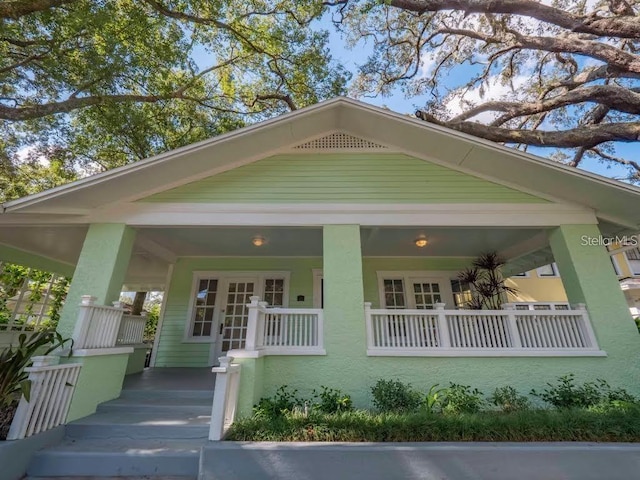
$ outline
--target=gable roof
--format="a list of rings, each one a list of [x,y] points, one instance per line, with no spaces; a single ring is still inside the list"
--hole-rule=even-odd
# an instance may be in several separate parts
[[[593,209],[602,222],[619,226],[626,231],[640,231],[640,188],[570,167],[446,128],[347,98],[339,97],[250,126],[36,194],[2,204],[2,213],[84,214],[96,208],[118,201],[133,200],[261,159],[285,149],[307,144],[311,140],[337,132],[353,136],[383,148],[387,146],[418,158],[431,159],[445,166],[474,174],[487,179],[547,198]]]

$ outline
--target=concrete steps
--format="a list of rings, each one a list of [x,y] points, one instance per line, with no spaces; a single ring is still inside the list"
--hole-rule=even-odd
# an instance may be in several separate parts
[[[208,391],[146,390],[123,390],[120,398],[100,405],[96,413],[67,425],[65,438],[61,444],[46,449],[36,454],[27,471],[29,478],[56,478],[131,477],[156,478],[179,477],[196,479],[201,449],[207,442],[213,393]]]

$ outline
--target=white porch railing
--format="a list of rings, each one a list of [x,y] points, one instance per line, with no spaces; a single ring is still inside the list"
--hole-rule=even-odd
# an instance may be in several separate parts
[[[216,375],[209,435],[209,439],[213,441],[217,441],[222,439],[227,430],[234,421],[238,400],[239,385],[241,365],[237,364],[232,364],[233,357],[219,357],[220,366],[211,369]]]
[[[144,332],[147,319],[146,315],[135,315],[123,314],[121,320],[116,341],[116,345],[135,345],[142,344],[144,340]]]
[[[599,349],[586,309],[582,304],[571,310],[516,310],[512,304],[506,310],[444,310],[444,304],[436,304],[435,310],[399,310],[371,309],[368,302],[365,308],[368,355],[429,356],[484,355],[489,356],[534,355],[605,355]]]
[[[503,304],[503,308],[508,309],[513,308],[517,310],[570,310],[571,308],[568,302],[515,302],[513,303],[507,303]]]
[[[267,302],[261,302],[258,296],[252,296],[250,304],[246,305],[249,309],[245,350],[260,351],[266,355],[321,355],[325,353],[323,347],[323,309],[268,308]]]
[[[25,438],[51,429],[65,422],[73,393],[82,365],[78,363],[64,364],[54,364],[60,358],[52,356],[33,357],[33,365],[25,369],[29,374],[31,385],[30,398],[28,402],[23,395],[20,401],[6,440],[13,440]]]
[[[112,348],[116,346],[122,317],[124,313],[123,309],[119,307],[119,302],[114,302],[114,307],[95,305],[96,298],[91,296],[83,296],[79,309],[79,315],[73,335],[74,344],[74,349],[83,349]]]

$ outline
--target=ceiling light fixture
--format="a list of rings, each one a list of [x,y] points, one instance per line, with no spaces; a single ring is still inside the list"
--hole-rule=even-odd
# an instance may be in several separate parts
[[[260,247],[266,244],[266,239],[263,237],[258,235],[254,237],[253,236],[252,242],[254,246],[259,247]]]
[[[420,248],[421,248],[425,247],[428,243],[427,239],[423,236],[421,236],[415,240],[415,245]]]

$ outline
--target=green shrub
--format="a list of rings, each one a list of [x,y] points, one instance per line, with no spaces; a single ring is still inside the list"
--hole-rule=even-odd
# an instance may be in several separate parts
[[[410,412],[419,409],[423,401],[422,394],[409,385],[397,380],[387,380],[379,379],[371,389],[373,397],[373,404],[376,409],[381,412]]]
[[[479,412],[484,403],[481,392],[477,389],[472,390],[470,386],[460,385],[452,383],[444,392],[444,397],[442,403],[442,412],[448,414],[472,413]]]
[[[509,413],[490,411],[461,415],[430,414],[422,411],[417,413],[372,413],[364,411],[357,411],[332,414],[310,413],[308,417],[296,414],[271,419],[251,418],[238,420],[231,427],[225,439],[235,441],[309,441],[378,442],[481,441],[504,442],[556,441],[617,442],[640,442],[640,416],[637,412],[611,411],[602,413],[576,409],[570,410],[535,410]]]
[[[568,374],[558,378],[556,384],[547,383],[548,387],[541,392],[532,390],[531,394],[543,400],[558,409],[579,408],[589,408],[599,405],[614,402],[621,402],[632,403],[637,402],[636,398],[624,389],[612,389],[605,380],[598,379],[594,382],[586,382],[581,385],[576,385],[574,375]]]
[[[510,412],[526,410],[530,409],[530,403],[527,397],[519,394],[516,389],[510,386],[504,386],[506,387],[497,388],[494,392],[488,399],[489,402],[498,407],[504,412]]]
[[[328,414],[340,412],[351,411],[353,407],[351,396],[339,390],[330,388],[325,386],[321,386],[321,389],[318,393],[315,389],[312,394],[314,400],[312,408],[324,413],[328,413]]]
[[[289,386],[283,385],[278,389],[273,397],[261,398],[256,406],[254,406],[253,411],[255,417],[275,418],[294,411],[294,409],[303,409],[308,402],[298,396],[297,390],[289,390]]]

